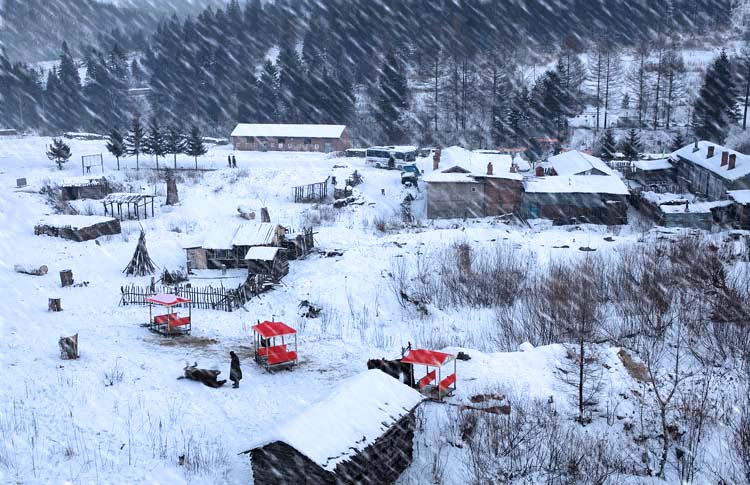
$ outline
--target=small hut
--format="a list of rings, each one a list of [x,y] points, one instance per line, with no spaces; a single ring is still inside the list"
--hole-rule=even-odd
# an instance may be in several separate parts
[[[314,483],[319,484],[354,483],[394,483],[412,461],[415,421],[414,410],[423,398],[418,392],[377,369],[373,369],[353,376],[340,383],[327,398],[311,406],[300,414],[287,420],[262,444],[248,452],[251,454],[254,482],[266,484]]]
[[[64,179],[60,185],[61,191],[61,200],[66,201],[84,199],[101,199],[108,195],[110,191],[109,185],[105,177],[101,176],[83,176],[79,177],[72,177]]]
[[[249,248],[245,257],[245,261],[247,265],[249,274],[257,274],[269,276],[272,281],[277,282],[289,273],[289,267],[288,260],[285,249],[271,246],[255,246]]]

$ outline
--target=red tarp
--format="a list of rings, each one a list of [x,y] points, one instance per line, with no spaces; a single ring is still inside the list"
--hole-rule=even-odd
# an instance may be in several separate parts
[[[415,349],[410,351],[401,361],[405,363],[429,366],[435,367],[439,367],[456,358],[451,354],[435,351],[423,349]]]
[[[184,303],[189,303],[192,301],[188,298],[184,298],[171,294],[157,294],[151,297],[146,298],[146,302],[159,305],[166,306],[170,306],[179,304]]]
[[[294,329],[282,322],[273,322],[265,321],[251,328],[265,338],[269,338],[297,333]]]

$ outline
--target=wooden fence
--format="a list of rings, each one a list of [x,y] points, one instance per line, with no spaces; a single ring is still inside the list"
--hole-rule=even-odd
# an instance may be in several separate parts
[[[261,275],[249,275],[245,282],[236,288],[215,287],[211,286],[195,287],[188,285],[165,286],[161,285],[145,286],[130,285],[121,287],[121,296],[120,305],[147,305],[146,299],[158,293],[174,294],[181,297],[191,299],[193,308],[218,310],[231,312],[240,308],[248,301],[259,294],[272,288],[273,284],[267,276]]]

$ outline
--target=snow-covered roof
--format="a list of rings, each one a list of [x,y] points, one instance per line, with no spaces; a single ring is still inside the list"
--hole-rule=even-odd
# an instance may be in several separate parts
[[[267,246],[254,246],[249,249],[244,259],[247,260],[272,261],[275,259],[276,255],[280,249],[279,247]]]
[[[155,198],[155,196],[150,194],[140,193],[136,193],[117,192],[107,195],[101,202],[105,204],[114,203],[135,203],[139,202],[144,199],[149,198]]]
[[[349,459],[375,442],[395,423],[408,413],[424,399],[420,393],[379,370],[373,369],[355,375],[340,382],[327,398],[314,404],[296,416],[283,422],[258,447],[278,441],[291,446],[324,469],[332,472],[338,464]]]
[[[83,187],[94,184],[100,184],[104,180],[104,176],[99,175],[97,176],[87,176],[67,177],[61,180],[60,186],[65,187]]]
[[[342,125],[295,124],[251,124],[239,123],[232,132],[230,136],[259,137],[279,137],[302,138],[340,138],[346,126]]]
[[[260,246],[273,244],[276,229],[280,226],[273,223],[245,223],[238,226],[220,226],[212,227],[209,235],[203,242],[202,247],[206,249],[230,249],[235,246]]]
[[[673,166],[667,157],[662,159],[650,160],[640,160],[632,162],[633,166],[637,169],[642,171],[646,171],[667,170],[673,168]]]
[[[252,246],[273,244],[274,238],[278,225],[273,223],[246,223],[239,226],[231,242],[232,246]]]
[[[736,202],[740,204],[750,204],[750,190],[733,190],[731,191],[727,191],[727,194]]]
[[[592,170],[596,170],[605,174],[614,175],[614,172],[600,159],[591,155],[575,150],[561,153],[548,158],[547,163],[554,168],[555,172],[560,176],[574,175],[583,174]]]
[[[92,226],[96,224],[109,222],[115,220],[111,217],[78,215],[64,215],[56,214],[54,215],[47,215],[42,217],[38,220],[37,225],[42,225],[61,228],[68,227],[75,229],[79,229]]]
[[[536,177],[531,177],[524,179],[524,188],[527,193],[595,193],[625,195],[630,194],[627,188],[619,177],[612,175],[577,175],[561,176]]]
[[[372,146],[374,147],[369,147],[365,150],[379,150],[397,152],[412,152],[417,150],[417,146]]]
[[[455,146],[446,149],[441,152],[440,168],[424,176],[424,182],[476,183],[476,177],[489,178],[500,178],[516,180],[522,180],[522,174],[510,172],[513,161],[510,155],[484,151],[471,151]],[[491,162],[493,166],[493,175],[487,175],[487,165]],[[461,173],[460,169],[466,171]]]
[[[698,141],[698,151],[694,151],[694,145],[692,143],[673,152],[671,157],[678,157],[705,168],[728,180],[735,180],[744,176],[750,174],[750,156],[738,152],[708,141]],[[734,169],[729,170],[727,165],[721,167],[721,159],[723,151],[736,155],[736,164]],[[714,154],[712,158],[707,158],[708,150],[709,145],[714,147]]]

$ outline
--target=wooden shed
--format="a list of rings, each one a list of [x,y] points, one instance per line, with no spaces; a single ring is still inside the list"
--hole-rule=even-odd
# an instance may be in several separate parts
[[[377,369],[373,369],[353,376],[341,382],[327,398],[311,406],[300,414],[283,422],[271,432],[269,438],[248,452],[251,456],[254,482],[260,484],[287,484],[310,483],[319,484],[358,483],[393,484],[412,461],[415,426],[414,410],[423,398],[420,393]]]
[[[258,274],[270,277],[272,281],[277,282],[287,275],[289,271],[288,259],[284,248],[269,246],[256,246],[249,248],[244,259],[247,266],[249,274]]]
[[[237,226],[218,226],[212,229],[208,236],[202,242],[194,240],[182,247],[186,250],[188,264],[193,269],[219,269],[223,267],[228,268],[239,268],[247,266],[245,258],[250,248],[258,246],[270,246],[281,247],[285,241],[286,229],[279,224],[254,222],[241,224]]]
[[[110,193],[110,187],[105,177],[101,176],[94,176],[88,177],[82,176],[80,177],[72,177],[64,179],[60,185],[61,193],[61,199],[64,201],[84,199],[102,199]]]

